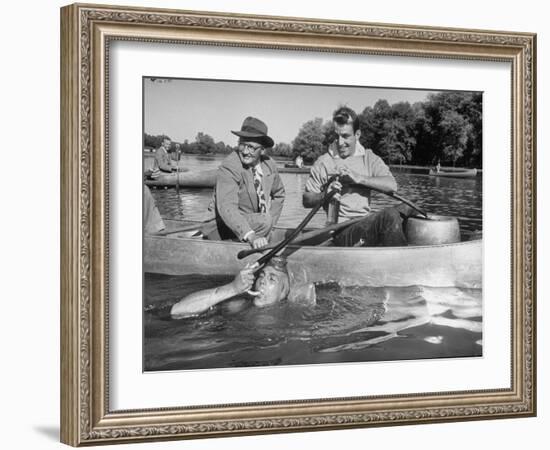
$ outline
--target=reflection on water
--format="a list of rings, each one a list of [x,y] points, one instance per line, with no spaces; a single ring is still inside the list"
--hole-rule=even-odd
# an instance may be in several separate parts
[[[395,171],[394,175],[397,181],[400,195],[412,201],[430,213],[458,217],[462,230],[473,231],[482,229],[482,177],[464,179],[431,177],[427,175],[403,173]],[[204,220],[208,215],[207,208],[211,198],[211,189],[180,189],[179,197],[175,189],[153,189],[152,192],[161,213],[164,217],[197,220]],[[286,198],[278,226],[289,227],[297,225],[309,211],[302,206],[302,195],[307,174],[281,174],[286,192]],[[202,170],[216,168],[224,157],[200,157],[183,155],[179,166],[194,170]],[[374,193],[372,197],[372,206],[374,210],[399,203],[383,194]],[[323,226],[325,222],[325,213],[321,210],[312,221],[311,226]],[[151,157],[145,157],[146,167],[151,164]]]
[[[418,286],[403,288],[390,288],[342,287],[334,283],[316,286],[317,306],[307,307],[282,304],[264,308],[253,307],[248,300],[237,308],[229,301],[203,316],[181,320],[171,320],[168,316],[170,306],[184,296],[197,290],[226,283],[231,278],[193,275],[180,277],[146,274],[145,293],[145,370],[168,370],[265,365],[283,365],[474,356],[482,356],[481,291],[449,288],[429,288]]]

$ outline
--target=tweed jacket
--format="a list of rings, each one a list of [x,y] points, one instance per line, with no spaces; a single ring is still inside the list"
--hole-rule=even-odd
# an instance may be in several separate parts
[[[216,214],[233,232],[241,241],[252,229],[247,220],[247,215],[259,213],[258,197],[254,185],[252,170],[243,166],[237,152],[232,152],[221,164],[217,173],[214,195],[214,205]],[[267,204],[266,218],[270,218],[273,225],[278,221],[282,210],[285,194],[284,187],[274,161],[267,156],[263,156],[260,163],[263,174],[262,182]]]

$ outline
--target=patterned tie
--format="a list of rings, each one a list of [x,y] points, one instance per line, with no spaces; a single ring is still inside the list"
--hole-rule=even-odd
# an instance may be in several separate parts
[[[252,168],[254,184],[258,198],[259,210],[260,213],[267,213],[267,205],[265,195],[263,190],[262,181],[262,173],[258,170],[257,166]]]

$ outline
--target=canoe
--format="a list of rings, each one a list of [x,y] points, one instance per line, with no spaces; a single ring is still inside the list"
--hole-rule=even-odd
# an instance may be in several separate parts
[[[477,169],[441,169],[438,173],[436,170],[430,169],[428,174],[431,176],[445,177],[462,178],[466,178],[475,177],[477,174]]]
[[[278,168],[279,173],[290,173],[305,174],[309,174],[310,172],[311,166],[296,167],[288,167],[284,166],[286,167]]]
[[[299,167],[293,162],[289,163],[285,163],[283,167],[278,167],[279,174],[280,173],[290,173],[305,174],[309,174],[310,172],[311,166],[305,166],[303,165]]]
[[[301,278],[305,276],[310,282],[326,282],[335,281],[347,285],[359,285],[376,287],[421,285],[435,287],[482,288],[482,239],[451,244],[428,246],[382,247],[371,248],[314,246],[327,239],[329,235],[316,238],[316,242],[307,242],[286,248],[282,254],[287,257],[289,270]],[[172,275],[201,274],[208,275],[222,274],[233,275],[248,262],[256,260],[259,255],[252,255],[242,260],[237,259],[237,252],[250,247],[246,244],[237,242],[207,240],[192,236],[194,232],[183,232],[161,236],[149,235],[144,238],[144,271]],[[165,220],[168,229],[175,230],[191,222]],[[292,230],[279,228],[274,231],[273,241],[279,241]]]
[[[154,187],[175,187],[178,182],[180,187],[195,187],[204,188],[213,187],[215,183],[217,169],[212,169],[210,170],[197,171],[175,172],[168,174],[161,174],[158,178],[153,180],[149,179],[145,181],[146,185]]]

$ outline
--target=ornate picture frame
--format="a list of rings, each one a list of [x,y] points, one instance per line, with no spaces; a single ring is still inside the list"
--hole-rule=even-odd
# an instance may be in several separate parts
[[[61,9],[61,405],[61,441],[73,446],[158,440],[320,430],[344,428],[532,416],[536,414],[536,105],[536,38],[535,34],[363,23],[219,13],[74,4]],[[109,48],[114,41],[124,41],[319,52],[458,60],[507,62],[511,67],[511,219],[511,321],[510,387],[504,388],[362,396],[299,400],[242,402],[202,406],[192,405],[130,410],[113,410],[110,405],[109,340],[109,187],[111,182],[109,168]]]

